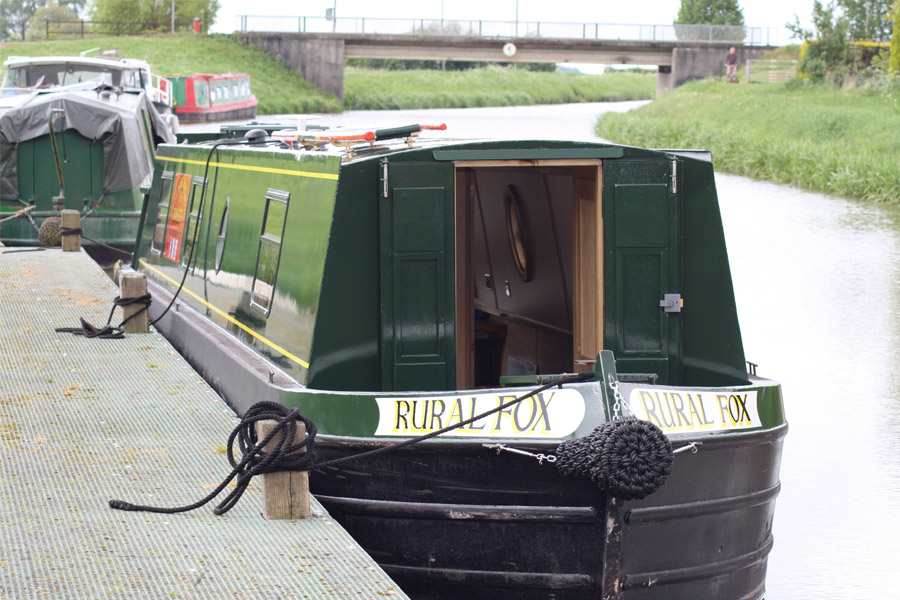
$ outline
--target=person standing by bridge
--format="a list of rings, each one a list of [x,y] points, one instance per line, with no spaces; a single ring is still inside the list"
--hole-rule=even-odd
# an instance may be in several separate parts
[[[738,58],[735,47],[731,47],[724,57],[724,64],[726,71],[726,78],[728,82],[737,82],[736,72],[737,68]]]

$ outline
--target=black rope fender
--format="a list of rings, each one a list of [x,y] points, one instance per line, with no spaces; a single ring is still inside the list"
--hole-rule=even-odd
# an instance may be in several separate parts
[[[630,416],[611,421],[597,427],[588,436],[562,442],[556,450],[558,472],[566,476],[590,478],[600,489],[615,497],[627,500],[644,498],[660,488],[671,473],[674,462],[673,448],[667,436],[654,424]]]
[[[77,327],[63,327],[55,328],[56,332],[70,333],[88,338],[113,339],[121,339],[125,337],[123,329],[124,325],[133,318],[149,309],[152,301],[150,293],[132,298],[122,298],[118,296],[113,300],[113,305],[106,323],[103,327],[97,327],[88,322],[84,318],[80,318],[81,325]],[[142,308],[121,321],[118,326],[110,326],[116,307],[132,305],[137,303],[142,304]]]

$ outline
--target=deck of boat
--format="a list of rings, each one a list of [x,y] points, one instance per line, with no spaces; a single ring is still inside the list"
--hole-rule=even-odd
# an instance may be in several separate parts
[[[78,325],[79,316],[96,325],[104,324],[118,288],[84,252],[34,251],[0,247],[0,548],[0,598],[187,598],[344,598],[407,597],[313,498],[313,518],[302,521],[268,521],[262,518],[258,484],[253,484],[237,506],[220,518],[211,513],[215,502],[190,513],[170,515],[113,511],[107,506],[110,498],[161,506],[183,506],[205,496],[231,469],[222,450],[238,419],[160,334],[152,333],[115,340],[85,338],[53,331],[57,327]],[[114,324],[122,319],[117,309]]]

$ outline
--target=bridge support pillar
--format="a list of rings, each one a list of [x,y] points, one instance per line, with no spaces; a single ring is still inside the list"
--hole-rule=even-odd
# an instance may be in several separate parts
[[[724,56],[731,44],[726,43],[720,45],[689,47],[677,47],[672,50],[672,56],[671,67],[663,66],[658,66],[657,97],[689,81],[711,77],[721,77],[724,73]],[[738,66],[743,65],[749,59],[753,59],[771,50],[766,47],[758,48],[735,45],[738,55]]]
[[[658,65],[657,79],[656,96],[657,98],[674,88],[672,67],[669,65]]]
[[[255,45],[273,56],[307,81],[325,92],[333,94],[343,101],[344,91],[343,79],[345,52],[344,39],[309,37],[302,38],[244,32],[237,35],[246,43]]]

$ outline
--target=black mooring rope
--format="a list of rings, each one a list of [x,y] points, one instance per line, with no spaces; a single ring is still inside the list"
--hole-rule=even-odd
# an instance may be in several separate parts
[[[133,255],[133,252],[126,251],[108,244],[86,235],[82,232],[81,234],[82,238],[92,242],[97,245],[104,247],[110,250],[121,254],[130,257]]]
[[[61,227],[59,233],[60,236],[63,237],[73,235],[83,235],[83,229],[80,227],[75,228]]]
[[[315,462],[314,444],[317,431],[315,424],[301,415],[296,408],[290,409],[280,404],[263,401],[250,407],[239,424],[232,432],[228,440],[227,453],[228,459],[233,468],[231,472],[210,494],[193,504],[172,508],[157,507],[133,504],[120,500],[110,500],[109,505],[112,509],[170,514],[190,511],[203,506],[214,498],[237,476],[236,488],[212,511],[217,515],[222,515],[235,506],[249,484],[253,476],[272,472],[309,470]],[[258,441],[255,424],[263,420],[277,420],[279,424],[264,438]],[[296,424],[298,420],[306,425],[307,434],[305,440],[298,444],[293,442],[296,432]],[[233,445],[237,438],[243,458],[239,463],[234,460]],[[261,450],[278,435],[275,447],[270,451]],[[305,448],[308,452],[299,452]]]
[[[121,298],[117,296],[113,301],[113,306],[110,312],[105,326],[99,328],[86,321],[80,317],[81,327],[61,327],[54,330],[60,332],[70,333],[88,338],[113,339],[120,339],[126,337],[123,328],[125,324],[138,315],[148,310],[151,303],[151,298],[150,294],[145,294],[141,296],[130,298]],[[141,308],[121,321],[118,326],[111,326],[112,317],[117,306],[127,306],[132,304],[143,304]]]
[[[237,503],[253,476],[268,472],[317,470],[329,466],[398,450],[473,423],[548,389],[567,384],[587,381],[594,378],[592,371],[564,377],[535,389],[502,405],[456,424],[421,436],[353,455],[317,463],[314,448],[316,432],[315,424],[299,414],[298,409],[290,409],[280,404],[269,402],[260,402],[250,407],[228,439],[228,458],[233,468],[231,472],[216,489],[204,498],[190,505],[173,508],[156,507],[132,504],[121,500],[110,500],[109,505],[112,509],[152,512],[168,514],[190,511],[203,506],[219,494],[237,476],[237,486],[213,512],[221,516]],[[266,419],[278,420],[278,424],[263,441],[256,442],[255,422]],[[307,429],[307,438],[303,443],[284,446],[294,439],[296,419],[305,422]],[[238,439],[243,459],[237,464],[234,459],[232,451],[234,439]],[[269,452],[261,450],[280,431],[281,436],[275,448]],[[295,454],[299,449],[306,447],[308,452]]]

